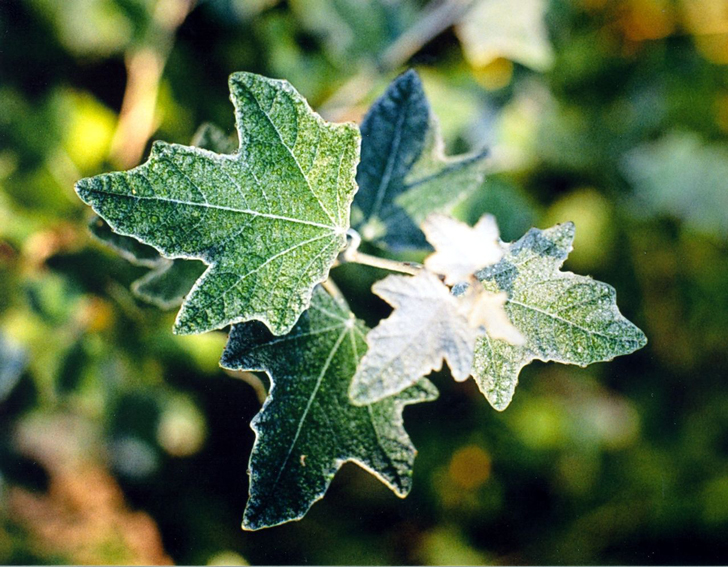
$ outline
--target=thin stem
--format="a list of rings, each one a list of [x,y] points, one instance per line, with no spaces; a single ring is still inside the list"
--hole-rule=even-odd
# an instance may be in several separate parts
[[[463,18],[475,0],[433,0],[423,11],[420,19],[384,50],[376,64],[364,64],[353,77],[346,82],[318,107],[319,112],[329,120],[341,120],[368,95],[380,74],[388,73],[401,67],[424,46],[445,30]]]
[[[356,250],[346,256],[347,261],[386,270],[403,273],[411,275],[417,275],[423,267],[420,264],[412,262],[402,262],[374,256]]]
[[[434,2],[427,7],[424,15],[410,28],[406,31],[385,50],[380,59],[380,66],[384,71],[398,68],[405,63],[425,45],[445,30],[460,20],[473,4],[473,0],[445,0],[436,6]]]
[[[118,166],[128,168],[137,164],[140,160],[147,142],[156,128],[155,113],[162,74],[173,45],[175,32],[195,5],[196,0],[158,0],[153,14],[151,26],[139,49],[127,54],[126,60],[127,76],[127,83],[117,126],[111,145],[110,158]]]
[[[346,299],[341,291],[334,281],[330,277],[321,284],[324,289],[335,299],[339,301],[346,303]]]
[[[257,398],[262,405],[264,403],[267,396],[267,390],[263,381],[254,373],[246,371],[223,369],[228,376],[239,379],[251,386],[255,393]]]

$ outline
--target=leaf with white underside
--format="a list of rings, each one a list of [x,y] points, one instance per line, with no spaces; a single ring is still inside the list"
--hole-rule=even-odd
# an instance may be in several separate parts
[[[399,496],[404,498],[410,489],[416,451],[403,426],[402,412],[405,405],[436,399],[438,390],[425,379],[398,395],[364,407],[355,406],[349,401],[348,388],[358,362],[366,350],[366,327],[356,319],[343,301],[337,301],[319,287],[314,291],[311,306],[288,335],[277,338],[256,322],[234,326],[221,362],[222,366],[236,370],[266,371],[272,384],[269,396],[260,412],[250,424],[256,435],[249,467],[250,481],[250,496],[244,515],[243,528],[252,530],[273,526],[303,517],[313,504],[323,496],[337,471],[347,461],[355,462],[379,478]]]
[[[415,71],[410,70],[394,80],[383,95],[372,106],[361,125],[362,139],[362,157],[357,173],[358,192],[354,200],[353,224],[364,240],[392,248],[422,248],[428,246],[418,226],[434,211],[446,213],[480,186],[484,178],[486,165],[485,152],[446,158],[437,121],[426,98],[420,79]]]
[[[490,215],[483,215],[473,228],[462,222],[442,214],[434,214],[427,217],[422,225],[422,229],[428,241],[433,245],[435,252],[425,259],[425,266],[433,272],[445,276],[445,281],[449,286],[466,280],[481,268],[498,262],[503,257],[503,250],[500,244],[499,231],[494,218]]]
[[[502,410],[508,406],[513,396],[520,370],[533,360],[552,361],[583,366],[633,352],[646,344],[646,337],[637,327],[622,316],[617,307],[615,290],[610,286],[587,277],[559,270],[572,249],[575,228],[571,222],[545,230],[532,229],[518,241],[506,245],[506,254],[500,262],[475,274],[488,292],[508,294],[505,309],[509,319],[527,340],[524,345],[515,345],[483,335],[476,342],[473,375],[480,389],[495,409]]]
[[[525,338],[515,326],[510,322],[504,308],[507,301],[507,294],[503,292],[493,293],[487,291],[477,284],[469,287],[460,298],[460,311],[466,315],[469,325],[476,328],[482,326],[490,338],[503,340],[513,345],[525,345]]]
[[[368,336],[369,350],[362,360],[351,384],[350,395],[355,404],[364,404],[380,400],[403,390],[431,372],[441,369],[443,361],[447,362],[453,377],[457,380],[465,380],[470,374],[473,358],[474,344],[479,330],[469,325],[467,315],[461,311],[459,301],[436,275],[424,270],[415,276],[391,275],[373,285],[372,291],[395,308],[392,314],[371,331]]]
[[[118,234],[111,229],[111,228],[101,217],[94,215],[88,223],[88,228],[93,237],[114,251],[123,258],[134,265],[149,268],[155,268],[161,265],[165,265],[169,260],[164,258],[152,247],[142,243],[134,238]]]
[[[286,334],[309,304],[314,285],[326,279],[330,268],[345,243],[351,201],[356,190],[355,169],[358,160],[359,134],[354,124],[328,124],[310,109],[305,100],[287,83],[247,73],[235,73],[230,78],[231,97],[235,108],[240,147],[234,155],[222,155],[198,148],[155,142],[148,162],[132,170],[90,177],[77,183],[76,192],[119,234],[133,236],[171,258],[197,258],[209,265],[184,302],[175,322],[175,331],[182,334],[199,333],[243,321],[260,320],[275,334]]]

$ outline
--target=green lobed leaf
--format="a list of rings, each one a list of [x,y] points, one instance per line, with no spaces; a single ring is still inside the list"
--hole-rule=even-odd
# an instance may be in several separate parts
[[[345,233],[349,225],[349,209],[356,188],[355,167],[358,160],[359,134],[354,124],[329,124],[315,114],[290,84],[248,73],[234,73],[230,79],[231,98],[235,107],[240,147],[234,155],[222,155],[198,148],[155,142],[148,162],[129,171],[104,174],[77,182],[76,193],[120,234],[132,236],[158,249],[166,258],[198,258],[210,266],[194,286],[182,306],[175,323],[175,332],[182,334],[198,333],[253,319],[264,322],[274,334],[286,334],[308,306],[314,285],[326,279],[330,267],[345,244]]]
[[[425,379],[400,394],[371,405],[361,407],[351,404],[348,394],[349,384],[361,357],[366,351],[366,327],[356,320],[346,304],[333,298],[319,287],[314,291],[311,306],[288,335],[277,338],[257,322],[234,326],[220,364],[229,369],[266,371],[272,380],[270,394],[259,414],[250,423],[257,436],[250,459],[250,496],[244,515],[243,528],[252,530],[273,526],[303,517],[313,503],[322,498],[335,474],[344,462],[353,461],[371,472],[402,498],[409,492],[412,480],[412,469],[416,452],[403,426],[402,412],[405,405],[436,399],[438,390]]]
[[[100,217],[94,215],[89,224],[90,231],[99,241],[108,246],[135,265],[153,268],[149,273],[132,283],[131,290],[139,298],[161,309],[171,309],[180,306],[199,277],[203,274],[205,267],[203,263],[191,260],[170,260],[161,256],[155,249],[140,242],[135,238],[118,234]],[[212,123],[205,123],[199,127],[192,140],[192,145],[219,153],[233,153],[236,148],[236,142],[221,129]]]
[[[361,159],[356,177],[359,187],[354,206],[354,225],[364,239],[390,248],[420,248],[428,246],[419,227],[429,214],[435,212],[446,213],[480,186],[485,175],[485,152],[446,158],[437,121],[431,110],[417,72],[410,70],[395,79],[384,94],[373,105],[361,125],[362,138]]]
[[[616,304],[616,292],[612,287],[588,277],[559,271],[572,248],[575,230],[573,223],[566,223],[546,230],[532,229],[517,242],[505,245],[507,253],[499,263],[481,270],[476,276],[490,292],[505,291],[508,296],[505,306],[509,319],[526,338],[525,345],[518,346],[484,336],[478,338],[475,350],[473,375],[480,389],[494,408],[500,411],[508,406],[513,396],[520,370],[533,360],[552,361],[583,366],[633,352],[647,344],[643,332],[621,315]]]
[[[374,59],[403,32],[414,16],[415,11],[411,0],[400,0],[393,2],[386,0],[291,0],[290,5],[301,24],[324,41],[328,54],[335,60],[351,68],[359,59]]]
[[[461,312],[458,300],[435,274],[423,270],[415,276],[391,275],[373,285],[372,291],[395,308],[392,314],[371,331],[367,338],[369,349],[363,358],[352,381],[350,395],[353,403],[362,404],[375,402],[404,390],[434,370],[440,370],[446,360],[454,378],[461,381],[469,377],[473,361],[473,354],[478,329],[469,324],[467,314]]]

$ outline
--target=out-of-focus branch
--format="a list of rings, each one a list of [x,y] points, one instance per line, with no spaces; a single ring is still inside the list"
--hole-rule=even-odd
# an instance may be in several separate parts
[[[401,35],[382,53],[376,66],[370,65],[363,66],[356,75],[347,81],[320,106],[319,112],[329,120],[340,120],[369,93],[378,75],[397,69],[403,65],[426,44],[445,30],[459,21],[477,0],[437,0],[430,3],[419,20]]]
[[[267,397],[267,390],[265,385],[261,379],[255,374],[251,372],[226,369],[223,369],[227,375],[233,378],[239,379],[246,383],[253,388],[255,394],[261,405],[264,403]]]
[[[195,4],[195,0],[158,0],[153,15],[150,29],[141,47],[128,54],[126,60],[127,82],[118,123],[111,145],[110,157],[115,166],[126,169],[135,165],[140,161],[147,142],[155,128],[155,110],[162,73],[172,47],[175,33]]]
[[[412,27],[407,30],[393,43],[387,48],[380,58],[380,68],[387,71],[396,69],[405,63],[425,45],[451,26],[459,21],[477,0],[445,0],[434,6],[430,3],[426,12]]]

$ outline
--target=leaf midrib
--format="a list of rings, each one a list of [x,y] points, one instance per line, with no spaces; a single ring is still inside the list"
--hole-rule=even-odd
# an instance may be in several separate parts
[[[587,334],[599,336],[610,342],[617,343],[622,342],[619,337],[608,335],[595,330],[588,329],[560,316],[531,305],[526,304],[509,298],[506,302],[544,315],[557,320],[569,326],[571,326]]]
[[[327,225],[311,221],[267,213],[263,213],[249,209],[240,209],[228,206],[197,202],[185,201],[177,199],[163,198],[157,196],[151,197],[125,194],[95,189],[88,190],[95,193],[110,195],[116,197],[125,197],[131,199],[141,200],[158,201],[174,204],[228,211],[234,213],[250,215],[256,217],[260,217],[289,222],[297,224],[307,225],[327,229],[334,233],[340,232],[340,227],[332,225]]]
[[[332,349],[323,366],[321,371],[318,376],[313,390],[309,398],[305,409],[299,421],[294,439],[291,443],[287,454],[281,466],[277,476],[268,492],[268,496],[274,491],[285,469],[297,442],[306,419],[314,400],[316,397],[323,381],[323,379],[332,361],[349,329],[344,325],[342,325],[342,331]]]

